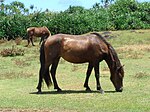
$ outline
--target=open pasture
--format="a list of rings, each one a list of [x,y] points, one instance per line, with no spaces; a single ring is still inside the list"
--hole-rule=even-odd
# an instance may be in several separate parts
[[[95,77],[93,71],[90,78],[89,85],[93,92],[86,92],[83,86],[85,78],[85,74],[87,69],[87,64],[72,64],[67,62],[62,59],[59,63],[56,76],[57,76],[59,86],[62,88],[63,92],[57,93],[53,88],[53,86],[48,89],[44,83],[43,90],[43,94],[36,94],[37,91],[36,88],[38,81],[38,77],[40,65],[39,58],[39,47],[38,42],[35,43],[35,47],[30,46],[28,47],[23,47],[27,44],[27,40],[23,40],[18,46],[15,41],[11,41],[1,42],[0,47],[0,53],[5,49],[13,49],[20,49],[24,51],[22,56],[5,56],[7,57],[0,56],[0,111],[39,111],[44,111],[77,112],[75,111],[86,112],[88,111],[93,112],[99,112],[103,111],[108,112],[150,112],[150,86],[149,82],[150,78],[150,30],[130,30],[128,31],[121,31],[99,32],[104,35],[107,35],[108,39],[107,39],[116,50],[120,59],[122,64],[124,64],[125,73],[124,82],[124,89],[122,93],[118,93],[114,91],[113,85],[109,79],[110,75],[109,70],[105,62],[101,62],[100,69],[101,76],[100,79],[102,87],[106,94],[101,94],[96,91],[96,84]]]

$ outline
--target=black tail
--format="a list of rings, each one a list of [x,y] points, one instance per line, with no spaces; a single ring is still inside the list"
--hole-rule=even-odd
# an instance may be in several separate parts
[[[45,64],[45,54],[44,47],[45,41],[43,41],[43,42],[40,49],[40,59],[41,67],[43,68],[42,79],[43,77],[45,81],[48,88],[50,85],[52,85],[51,77],[50,76],[49,71],[49,67],[46,67]]]

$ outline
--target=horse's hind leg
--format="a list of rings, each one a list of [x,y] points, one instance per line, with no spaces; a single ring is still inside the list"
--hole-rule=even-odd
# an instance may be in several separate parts
[[[102,88],[101,87],[99,79],[100,78],[99,67],[99,63],[97,63],[94,67],[95,75],[97,86],[97,90],[101,93],[103,94],[104,92]]]
[[[38,87],[37,85],[38,92],[36,93],[41,93],[42,91],[41,92],[42,83],[43,79],[42,81],[42,73],[44,73],[44,69],[45,68],[41,67],[39,73],[39,78]]]
[[[93,68],[93,66],[89,63],[86,75],[86,77],[85,81],[84,86],[86,89],[86,91],[91,91],[90,87],[88,85],[89,78],[92,70]]]
[[[55,60],[52,65],[51,69],[50,73],[51,72],[52,77],[54,85],[54,89],[57,89],[57,91],[61,91],[61,90],[58,85],[57,83],[56,76],[56,71],[59,61],[60,58],[59,58]]]

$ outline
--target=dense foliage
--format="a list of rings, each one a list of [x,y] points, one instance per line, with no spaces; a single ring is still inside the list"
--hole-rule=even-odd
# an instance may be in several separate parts
[[[31,6],[30,9],[25,8],[24,4],[20,2],[15,1],[8,5],[9,4],[4,4],[3,0],[1,0],[0,9],[0,38],[15,39],[13,38],[21,37],[26,38],[26,30],[28,27],[35,26],[47,26],[52,33],[53,34],[59,33],[80,34],[86,33],[92,31],[113,30],[135,29],[146,29],[150,28],[150,2],[139,3],[135,0],[116,0],[111,4],[106,4],[102,6],[98,3],[97,3],[90,9],[85,9],[84,7],[78,6],[70,6],[67,10],[59,12],[52,12],[47,10],[43,12],[36,10],[34,10],[34,6]]]

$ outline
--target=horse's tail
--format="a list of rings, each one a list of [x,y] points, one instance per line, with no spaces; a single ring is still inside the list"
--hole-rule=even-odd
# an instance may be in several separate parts
[[[43,41],[43,42],[40,49],[40,60],[41,66],[44,70],[42,74],[41,73],[42,77],[42,79],[43,77],[48,88],[51,84],[52,85],[51,77],[50,76],[49,71],[49,67],[47,68],[45,68],[45,54],[44,47],[45,41]]]
[[[28,44],[27,47],[29,45],[30,41],[29,29],[29,27],[26,31],[25,39],[27,39]]]

